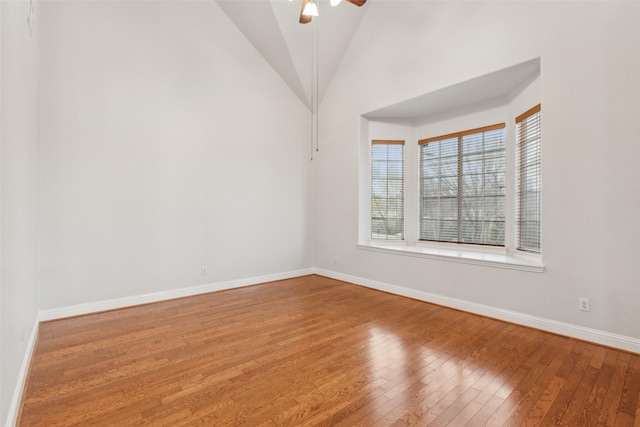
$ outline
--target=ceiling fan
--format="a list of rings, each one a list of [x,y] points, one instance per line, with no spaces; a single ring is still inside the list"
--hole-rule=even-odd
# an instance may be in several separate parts
[[[301,10],[299,22],[302,24],[306,24],[311,22],[313,16],[318,16],[317,5],[318,0],[301,0]],[[346,1],[359,7],[363,6],[367,0],[346,0]],[[338,5],[342,0],[331,0],[331,5],[334,6]]]

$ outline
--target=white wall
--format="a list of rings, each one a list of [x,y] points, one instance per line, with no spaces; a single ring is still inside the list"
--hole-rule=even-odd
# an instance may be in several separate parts
[[[373,1],[320,109],[322,148],[318,160],[316,267],[342,274],[401,286],[410,289],[630,337],[640,338],[640,295],[637,241],[640,236],[640,168],[636,167],[640,152],[637,136],[640,132],[640,53],[638,49],[640,4],[633,2],[457,2]],[[532,59],[541,57],[541,94],[543,109],[543,260],[547,271],[541,274],[394,255],[358,249],[358,171],[362,125],[359,115]],[[591,312],[578,312],[578,297],[591,297]],[[340,264],[334,265],[333,256],[339,256]]]
[[[42,6],[42,24],[40,218],[42,267],[40,273],[41,309],[48,309],[312,267],[310,211],[311,168],[309,158],[309,118],[305,108],[214,2],[106,2],[48,2]],[[208,266],[208,276],[201,276],[201,266]]]
[[[29,2],[2,1],[1,7],[1,46],[2,58],[0,75],[1,103],[0,131],[1,151],[1,225],[0,328],[0,425],[4,425],[7,418],[27,347],[27,343],[33,329],[38,309],[36,280],[37,274],[37,207],[38,93],[38,27],[33,27],[33,37],[30,36],[27,20]],[[21,330],[24,325],[24,340],[21,339]]]

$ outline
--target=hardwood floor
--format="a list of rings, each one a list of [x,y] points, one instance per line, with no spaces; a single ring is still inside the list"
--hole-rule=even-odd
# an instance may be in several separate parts
[[[529,425],[640,426],[640,356],[380,292],[317,276],[306,277],[50,322],[42,323],[23,402],[20,426],[130,426],[237,425],[260,426],[303,425],[350,426],[450,425],[455,426],[516,426]]]

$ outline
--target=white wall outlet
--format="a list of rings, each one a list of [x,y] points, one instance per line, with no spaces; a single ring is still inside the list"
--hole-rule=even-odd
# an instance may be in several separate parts
[[[590,302],[589,298],[580,297],[579,299],[578,297],[579,303],[579,310],[589,312],[590,310]]]
[[[208,268],[206,266],[202,266],[201,269],[201,274],[202,276],[206,276],[208,273]]]
[[[334,256],[333,258],[333,262],[334,264],[338,264],[339,263],[339,259],[338,256]]]

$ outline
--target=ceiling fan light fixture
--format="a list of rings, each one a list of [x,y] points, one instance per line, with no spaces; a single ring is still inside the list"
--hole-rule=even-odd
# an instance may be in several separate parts
[[[317,5],[315,0],[310,0],[306,5],[303,10],[302,15],[309,16],[319,16],[318,11]]]
[[[331,7],[336,6],[340,4],[342,0],[330,0]]]

